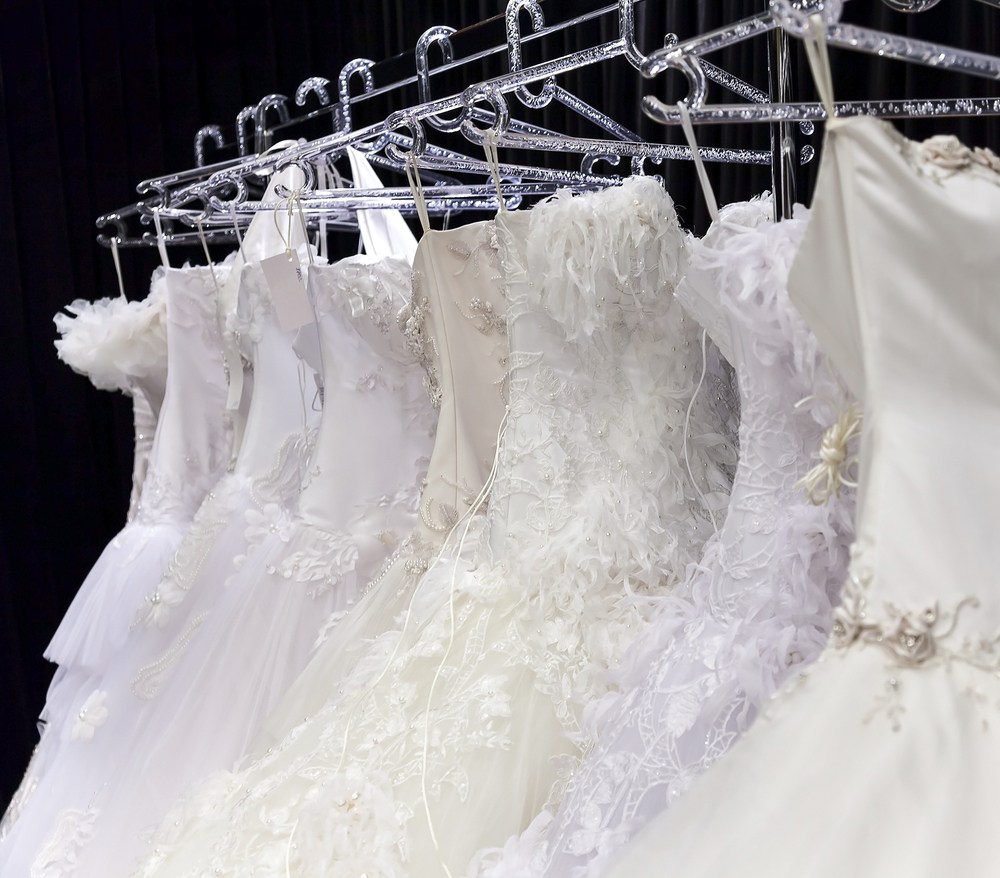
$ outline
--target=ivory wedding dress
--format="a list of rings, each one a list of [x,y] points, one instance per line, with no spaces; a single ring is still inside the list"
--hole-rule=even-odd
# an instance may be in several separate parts
[[[920,878],[993,875],[997,861],[995,798],[1000,769],[1000,593],[995,588],[994,524],[1000,519],[1000,355],[1000,305],[996,235],[1000,213],[1000,157],[945,136],[913,143],[880,119],[860,117],[828,120],[825,148],[809,225],[789,279],[789,293],[864,409],[856,544],[829,645],[804,676],[776,697],[748,734],[679,804],[635,838],[608,874],[617,878],[667,875],[706,878],[722,875],[827,877],[904,875]],[[820,93],[833,116],[829,70],[816,70]]]
[[[178,875],[403,876],[461,874],[476,850],[518,831],[544,801],[560,777],[560,758],[577,752],[565,733],[576,726],[577,701],[591,697],[643,618],[643,595],[674,586],[710,529],[681,461],[686,411],[696,378],[695,326],[680,314],[671,294],[683,242],[671,203],[654,181],[638,178],[615,190],[577,198],[559,197],[526,214],[499,213],[496,228],[508,300],[510,403],[487,514],[460,525],[460,551],[429,569],[398,628],[367,645],[350,673],[319,708],[261,757],[239,771],[208,778],[163,821],[141,875]],[[725,480],[697,449],[690,464],[706,489]],[[485,322],[503,321],[487,303],[474,299],[457,307],[477,310]],[[421,253],[449,240],[435,235],[422,242]]]
[[[804,215],[774,225],[770,199],[726,207],[703,240],[691,242],[685,278],[675,293],[684,307],[706,329],[738,374],[741,416],[739,461],[726,520],[691,570],[682,595],[662,600],[652,625],[629,650],[616,678],[617,690],[595,706],[591,720],[596,744],[572,778],[557,814],[543,814],[517,843],[511,843],[492,875],[599,875],[609,856],[652,817],[669,806],[747,729],[761,706],[791,672],[818,655],[830,630],[832,607],[844,575],[853,528],[851,499],[844,495],[813,506],[800,483],[818,455],[826,426],[847,403],[825,366],[815,338],[790,303],[786,290],[788,271],[806,225]]]

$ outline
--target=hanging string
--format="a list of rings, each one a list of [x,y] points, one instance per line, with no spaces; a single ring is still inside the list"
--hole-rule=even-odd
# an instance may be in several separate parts
[[[112,237],[110,241],[113,261],[117,277],[120,297],[123,301],[127,301],[127,297],[124,290],[123,279],[118,246],[118,237]]]
[[[718,524],[714,513],[706,497],[694,476],[691,466],[688,445],[691,417],[695,401],[704,383],[707,373],[707,332],[703,329],[701,335],[702,366],[699,380],[691,397],[685,414],[683,440],[683,453],[687,472],[697,494],[708,514],[714,531],[718,533]]]
[[[496,134],[492,129],[488,129],[483,136],[483,147],[486,159],[497,193],[499,204],[497,209],[504,213],[507,209],[502,190]]]
[[[209,268],[217,297],[221,295],[221,292],[215,270],[214,265],[209,252],[207,241],[202,225],[202,221],[199,218],[196,223],[200,241],[202,245],[208,268]]]
[[[160,217],[159,207],[153,207],[153,219],[157,237],[157,245],[163,266],[166,268],[171,268],[167,252],[164,234]]]
[[[326,212],[321,210],[319,218],[318,229],[316,239],[316,247],[318,258],[327,259],[327,225]],[[317,180],[318,189],[325,190],[328,188],[328,175],[326,159],[322,159],[316,164]]]
[[[715,194],[708,177],[700,151],[695,136],[688,108],[682,100],[677,105],[680,112],[682,129],[691,149],[697,175],[703,192],[710,217],[713,222],[718,221],[719,217],[719,211]]]
[[[410,152],[406,158],[405,168],[410,188],[413,195],[417,212],[424,232],[430,231],[429,217],[423,187],[415,157]]]
[[[238,245],[238,249],[243,262],[246,263],[246,256],[243,247],[243,240],[237,219],[235,202],[230,202],[229,209],[232,223]]]

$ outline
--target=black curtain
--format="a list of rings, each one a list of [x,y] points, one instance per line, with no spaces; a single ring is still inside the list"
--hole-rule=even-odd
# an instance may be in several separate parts
[[[35,723],[52,670],[40,656],[73,594],[102,548],[124,521],[131,466],[131,413],[127,399],[95,390],[54,357],[52,315],[72,299],[115,295],[117,288],[110,255],[94,243],[96,215],[134,200],[134,185],[143,178],[191,166],[193,134],[207,122],[221,123],[231,139],[236,111],[272,91],[290,94],[307,75],[335,76],[353,57],[386,58],[411,49],[420,33],[436,23],[462,28],[502,12],[503,0],[211,0],[0,0],[0,378],[0,485],[0,624],[2,635],[0,711],[5,736],[0,773],[0,800],[12,793],[36,738]],[[988,95],[990,83],[837,52],[834,75],[839,97],[913,97]],[[928,14],[906,18],[871,0],[857,1],[848,10],[852,19],[989,52],[1000,52],[1000,15],[971,0],[944,0]],[[621,61],[571,74],[564,84],[647,137],[682,143],[681,136],[643,119],[637,104],[642,90],[678,99],[684,86],[677,78],[645,84]],[[640,46],[647,52],[660,46],[668,30],[683,38],[761,9],[759,0],[646,0],[636,8]],[[721,202],[747,197],[769,186],[769,169],[715,165],[709,169]],[[706,219],[689,164],[660,168],[688,226],[703,229]],[[601,22],[528,46],[526,62],[615,35],[613,15]],[[766,89],[768,55],[761,40],[733,48],[713,60]],[[969,143],[998,146],[998,130],[991,120],[952,121],[908,124],[911,137],[953,130]],[[770,140],[765,126],[698,129],[702,143],[767,149]],[[156,251],[129,251],[122,256],[126,291],[131,298],[144,296]],[[584,124],[556,108],[536,117],[567,133],[584,133]],[[796,89],[804,98],[813,96],[808,71],[793,44]],[[413,93],[367,106],[368,121],[417,97]],[[800,195],[807,196],[815,161],[800,172]],[[546,9],[570,10],[574,3],[548,0]],[[500,72],[505,58],[489,61],[483,70]],[[821,146],[819,132],[798,142]],[[556,156],[547,160],[568,165],[577,160]],[[195,249],[177,257],[198,259]]]

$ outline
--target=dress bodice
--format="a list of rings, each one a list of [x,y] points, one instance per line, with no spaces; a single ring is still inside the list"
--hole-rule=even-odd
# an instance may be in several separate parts
[[[864,405],[857,542],[851,576],[834,628],[834,641],[875,640],[905,661],[922,662],[937,652],[978,654],[977,642],[1000,628],[1000,594],[986,586],[993,578],[992,531],[1000,516],[1000,472],[995,459],[1000,442],[1000,298],[997,294],[995,233],[1000,212],[1000,159],[989,151],[967,149],[951,136],[915,143],[877,119],[831,120],[809,226],[790,278],[790,293],[831,358]]]
[[[75,371],[88,377],[97,389],[122,391],[132,398],[134,429],[134,459],[128,520],[135,518],[165,389],[167,370],[167,341],[165,301],[162,286],[156,286],[143,301],[130,301],[122,297],[101,299],[94,302],[75,300],[53,318],[60,337],[55,343],[58,356]]]
[[[530,601],[550,642],[541,675],[556,689],[571,678],[588,697],[594,676],[613,662],[633,636],[639,619],[625,594],[659,594],[677,584],[711,531],[708,513],[698,496],[721,488],[726,480],[700,438],[719,434],[708,399],[696,400],[689,423],[684,419],[702,365],[696,327],[673,299],[684,240],[670,199],[654,180],[634,177],[618,188],[577,197],[562,194],[525,213],[501,213],[496,221],[508,286],[508,323],[510,334],[510,410],[490,512],[490,539],[494,552],[512,570],[512,581],[547,583]],[[688,458],[698,485],[691,483],[685,464],[685,427],[689,431]]]
[[[492,468],[499,428],[506,403],[507,330],[505,316],[506,305],[500,275],[494,222],[485,221],[450,230],[425,232],[413,261],[413,300],[402,316],[402,329],[425,371],[425,388],[439,414],[435,442],[421,499],[419,531],[421,541],[435,545],[474,504]]]
[[[804,528],[814,519],[805,491],[799,483],[816,461],[824,430],[848,403],[834,376],[827,370],[815,336],[792,305],[787,294],[787,273],[805,229],[807,210],[797,210],[795,218],[773,224],[769,199],[729,205],[703,239],[690,242],[686,275],[676,292],[681,304],[704,325],[736,370],[740,401],[739,459],[726,522],[721,530],[710,598],[720,610],[739,613],[735,605],[725,605],[745,589],[749,598],[758,604],[767,592],[778,600],[793,570],[775,562],[775,553],[805,551],[784,544],[791,537],[787,527],[798,519]]]
[[[298,512],[303,517],[325,528],[342,529],[365,509],[363,503],[389,505],[398,491],[406,494],[396,499],[401,508],[411,506],[418,487],[416,482],[417,460],[426,454],[430,443],[430,408],[423,392],[420,372],[394,316],[405,303],[409,292],[409,266],[395,257],[378,260],[354,256],[330,266],[311,266],[308,273],[311,296],[319,316],[319,335],[323,365],[324,411]],[[384,464],[406,455],[413,456],[414,483],[399,484],[397,467]],[[331,497],[353,498],[350,504],[331,504]]]
[[[158,269],[153,280],[153,288],[162,287],[166,302],[167,340],[169,365],[164,396],[136,520],[149,523],[190,519],[224,468],[228,458],[230,435],[224,416],[226,386],[215,300],[215,280],[210,268]],[[215,267],[215,279],[219,278],[222,269]]]
[[[227,328],[239,341],[244,355],[252,365],[253,381],[245,431],[234,465],[235,472],[251,479],[271,469],[280,448],[289,436],[306,434],[320,420],[313,404],[314,384],[309,368],[302,365],[292,346],[293,335],[280,329],[272,304],[267,282],[259,263],[243,265],[237,309],[227,319]]]

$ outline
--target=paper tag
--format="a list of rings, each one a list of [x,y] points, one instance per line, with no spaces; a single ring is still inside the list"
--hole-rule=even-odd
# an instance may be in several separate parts
[[[289,251],[261,260],[260,265],[268,284],[279,325],[284,332],[291,332],[314,321],[314,316],[304,282],[302,269],[296,252]]]

